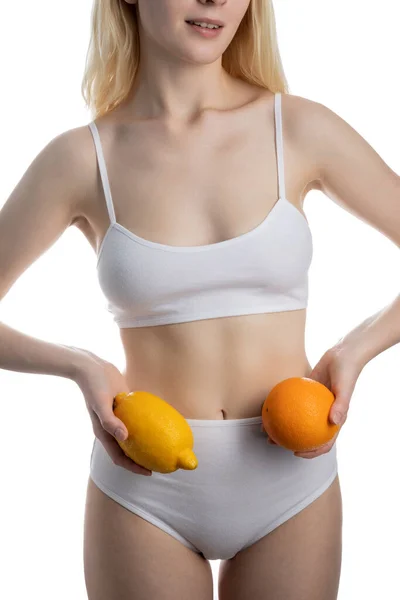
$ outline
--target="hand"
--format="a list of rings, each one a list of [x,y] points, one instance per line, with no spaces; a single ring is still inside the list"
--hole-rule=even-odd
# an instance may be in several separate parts
[[[355,387],[357,380],[362,369],[360,362],[351,358],[351,353],[346,351],[344,347],[335,346],[326,351],[319,361],[308,376],[308,378],[318,381],[327,387],[334,394],[335,398],[329,413],[329,420],[335,424],[334,417],[335,413],[339,413],[339,421],[336,421],[341,427],[329,442],[313,450],[300,452],[294,452],[295,456],[306,458],[313,458],[329,452],[333,446],[347,418],[351,397]],[[272,444],[277,444],[274,440],[269,437],[268,442]]]
[[[334,394],[335,398],[329,413],[329,419],[332,423],[340,425],[340,428],[329,442],[312,451],[300,452],[294,452],[295,456],[307,458],[313,458],[329,452],[334,444],[340,432],[343,425],[347,419],[351,398],[358,378],[362,369],[361,364],[356,360],[352,358],[351,353],[341,346],[335,346],[326,351],[319,361],[308,376],[311,379],[318,381],[324,385]],[[335,421],[335,415],[339,418]]]
[[[114,415],[113,408],[114,397],[120,392],[130,392],[125,379],[118,369],[111,363],[100,358],[87,350],[76,349],[84,354],[80,369],[75,378],[76,382],[82,391],[93,427],[94,434],[100,441],[115,464],[137,474],[149,475],[153,473],[136,463],[126,455],[116,440],[117,430],[121,429],[124,435],[119,438],[121,442],[127,438],[128,432],[123,422]]]

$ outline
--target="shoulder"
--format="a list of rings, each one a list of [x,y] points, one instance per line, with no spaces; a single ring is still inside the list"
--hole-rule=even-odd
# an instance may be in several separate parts
[[[71,205],[70,209],[72,217],[71,224],[75,224],[85,217],[89,203],[97,184],[97,161],[93,137],[88,124],[63,131],[52,139],[42,151],[48,162],[53,173],[63,185],[71,191],[67,196]]]
[[[340,147],[354,139],[354,130],[349,124],[330,108],[320,102],[300,96],[289,94],[282,94],[282,119],[284,131],[298,152],[307,162],[313,175],[310,185],[310,189],[321,189],[320,176],[324,163],[336,151],[340,152]]]
[[[42,151],[43,155],[50,159],[52,157],[55,164],[64,167],[65,173],[73,173],[78,166],[82,164],[83,159],[85,163],[85,158],[92,145],[91,142],[91,134],[88,125],[83,125],[62,132],[51,139]]]
[[[282,113],[291,131],[298,136],[302,136],[303,141],[312,140],[314,137],[323,135],[327,129],[332,129],[341,122],[344,123],[343,119],[332,110],[320,102],[304,97],[286,93],[282,93]]]

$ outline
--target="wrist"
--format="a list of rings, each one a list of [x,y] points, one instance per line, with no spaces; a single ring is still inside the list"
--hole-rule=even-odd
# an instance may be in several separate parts
[[[73,352],[71,356],[70,371],[69,375],[70,379],[78,383],[81,381],[84,374],[87,370],[90,363],[93,362],[93,358],[90,352],[84,349],[75,347],[70,347]]]
[[[340,358],[348,362],[355,364],[361,371],[371,358],[367,353],[365,344],[356,336],[350,333],[339,340],[332,349]]]

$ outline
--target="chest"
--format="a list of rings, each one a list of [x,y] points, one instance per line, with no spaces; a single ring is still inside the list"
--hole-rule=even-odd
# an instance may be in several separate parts
[[[278,198],[277,173],[273,136],[260,132],[255,123],[246,124],[221,130],[221,124],[209,122],[208,126],[196,131],[179,135],[149,128],[141,133],[140,128],[124,135],[115,135],[105,149],[105,157],[117,223],[141,237],[154,242],[179,246],[202,245],[229,239],[251,230],[261,223]]]

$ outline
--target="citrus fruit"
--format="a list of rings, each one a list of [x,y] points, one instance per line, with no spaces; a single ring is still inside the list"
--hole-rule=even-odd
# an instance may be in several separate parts
[[[265,431],[277,444],[287,449],[297,452],[301,452],[314,449],[330,441],[341,426],[330,423],[329,418],[330,409],[335,399],[334,394],[323,384],[307,377],[291,377],[281,381],[272,388],[265,400],[262,409],[262,420]]]
[[[113,409],[114,413],[125,425],[128,431],[128,437],[123,441],[116,440],[126,455],[138,464],[152,471],[163,473],[169,473],[181,468],[187,470],[192,470],[198,467],[198,461],[193,451],[194,440],[192,430],[183,415],[167,402],[154,394],[144,391],[135,391],[129,393],[121,392],[115,396]]]

